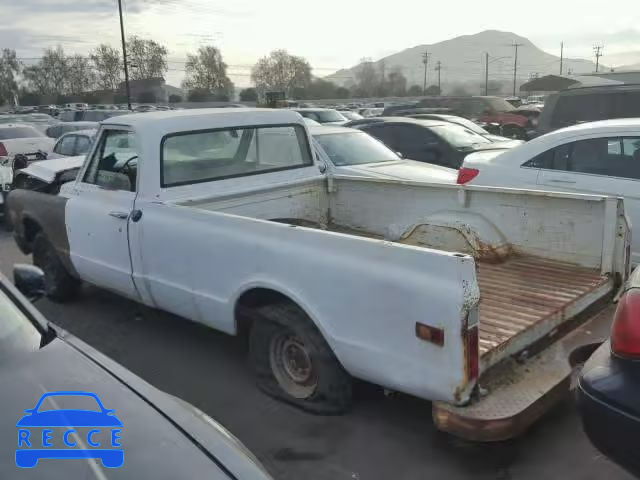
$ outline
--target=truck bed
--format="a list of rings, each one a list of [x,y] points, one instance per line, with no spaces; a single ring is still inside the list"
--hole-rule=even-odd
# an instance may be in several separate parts
[[[599,269],[590,269],[563,262],[555,261],[533,256],[520,256],[516,255],[499,264],[479,262],[477,275],[481,294],[480,298],[479,349],[483,368],[487,368],[506,355],[516,353],[527,346],[611,291],[613,284],[608,275],[601,275]]]

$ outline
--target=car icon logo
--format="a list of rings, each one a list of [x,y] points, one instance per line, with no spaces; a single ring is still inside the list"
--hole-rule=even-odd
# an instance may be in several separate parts
[[[73,391],[58,391],[43,394],[34,408],[25,410],[25,415],[17,422],[18,432],[18,447],[15,452],[15,464],[21,468],[34,468],[40,459],[76,459],[99,458],[105,468],[120,468],[124,462],[124,453],[120,443],[123,424],[114,414],[114,410],[105,408],[97,395],[91,392]],[[94,410],[58,408],[56,401],[56,397],[86,400],[99,408]],[[48,410],[42,407],[43,402],[48,399],[57,408]],[[53,448],[59,446],[65,448]]]

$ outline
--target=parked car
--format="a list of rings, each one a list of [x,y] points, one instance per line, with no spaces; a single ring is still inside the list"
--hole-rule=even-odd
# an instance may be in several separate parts
[[[500,125],[501,134],[508,137],[525,140],[529,138],[528,133],[532,128],[527,117],[514,113],[515,108],[502,97],[488,96],[436,96],[422,98],[415,107],[440,108],[448,108],[451,114],[460,116],[488,124],[494,123]]]
[[[640,118],[640,85],[608,85],[602,86],[570,88],[549,96],[546,101],[539,119],[537,130],[538,134],[542,135],[554,130],[580,123],[617,118]]]
[[[522,140],[516,140],[503,136],[492,134],[476,123],[463,117],[453,115],[441,114],[418,113],[406,115],[410,118],[445,121],[462,126],[484,137],[493,143],[501,144],[504,147],[511,148],[525,142]]]
[[[466,157],[459,174],[458,183],[466,184],[588,193],[594,193],[624,197],[627,212],[633,225],[640,225],[640,119],[619,119],[582,124],[558,130],[533,140],[517,148],[503,152],[479,152]],[[632,246],[634,264],[640,263],[640,236],[635,236]]]
[[[336,174],[350,175],[441,183],[455,184],[457,176],[457,170],[430,164],[403,159],[381,142],[373,137],[359,130],[335,126],[322,126],[309,128],[317,154],[331,169]]]
[[[31,265],[19,265],[14,268],[15,287],[0,273],[0,330],[6,333],[0,337],[0,402],[5,424],[16,425],[31,435],[31,442],[16,442],[14,435],[1,435],[0,445],[24,467],[35,467],[40,458],[51,458],[51,452],[44,447],[40,427],[52,426],[54,430],[52,442],[62,444],[62,434],[54,427],[84,427],[91,425],[106,428],[124,425],[117,437],[126,437],[126,449],[107,450],[108,439],[100,449],[92,449],[80,441],[65,446],[65,458],[102,458],[104,466],[116,467],[124,461],[127,477],[144,478],[158,475],[169,478],[256,479],[270,479],[269,475],[251,453],[225,429],[201,411],[184,401],[160,391],[82,341],[46,320],[24,296],[36,299],[45,292],[44,273]],[[56,478],[93,478],[89,463],[61,459],[46,464],[47,475]],[[17,466],[11,461],[2,461],[0,465],[0,478],[16,478]],[[82,406],[82,416],[89,424],[72,424],[73,418],[80,420],[76,409]],[[22,419],[14,417],[15,412],[26,412]],[[94,440],[107,432],[96,431]],[[105,451],[117,453],[115,457],[105,455]],[[36,404],[36,408],[23,410]]]
[[[319,123],[327,125],[341,125],[349,121],[341,113],[334,109],[318,108],[295,108],[294,111],[306,118],[309,118],[318,122]]]
[[[373,108],[367,107],[369,108],[362,108],[358,109],[358,113],[365,118],[374,117],[375,117],[379,116],[383,114],[384,109],[380,108]]]
[[[339,113],[349,121],[358,120],[363,118],[363,116],[357,113],[350,110],[340,110]]]
[[[465,156],[477,151],[496,150],[503,150],[512,146],[505,143],[495,143],[465,127],[444,121],[415,119],[404,117],[383,117],[383,121],[361,124],[355,127],[368,133],[383,142],[393,150],[400,153],[405,158],[456,169],[460,167]]]
[[[87,103],[67,103],[63,105],[63,108],[71,110],[85,110],[89,107]]]
[[[312,141],[301,115],[286,109],[196,109],[187,111],[134,114],[102,122],[94,146],[75,180],[62,185],[58,196],[23,189],[12,191],[7,200],[18,246],[44,270],[47,295],[57,301],[71,301],[83,280],[153,307],[231,334],[248,334],[250,360],[258,386],[268,394],[315,413],[343,413],[352,403],[352,376],[431,401],[436,428],[475,440],[499,440],[518,435],[552,406],[572,372],[566,356],[555,349],[556,332],[584,310],[605,303],[628,274],[627,247],[631,238],[622,199],[549,193],[439,184],[395,179],[332,175],[311,148]],[[500,376],[505,370],[490,368],[508,361],[509,381]],[[570,334],[589,336],[589,322]],[[483,413],[499,408],[501,415],[497,422]],[[477,395],[478,382],[488,389]],[[535,356],[527,355],[535,343]]]
[[[612,325],[610,340],[600,346],[582,368],[577,387],[578,406],[585,432],[591,441],[601,452],[636,476],[640,478],[640,460],[636,446],[637,440],[640,436],[640,362],[640,296],[640,269],[636,269],[629,279],[619,300]]]
[[[87,154],[93,142],[97,130],[92,129],[90,130],[79,130],[66,133],[59,137],[54,146],[51,153],[47,157],[48,159],[59,158],[65,156],[81,156]]]
[[[58,117],[60,121],[67,122],[78,122],[82,121],[87,122],[98,122],[116,116],[129,114],[131,112],[127,110],[73,110],[69,111],[65,111],[60,113]]]
[[[5,197],[12,187],[15,171],[28,165],[30,161],[39,160],[43,160],[52,149],[54,141],[43,134],[32,126],[21,124],[0,124],[0,185],[2,192],[0,199],[0,206],[4,206]]]
[[[13,185],[12,189],[25,189],[38,191],[44,193],[55,194],[59,193],[61,186],[66,183],[75,179],[85,160],[85,155],[82,155],[74,157],[62,156],[58,158],[49,159],[41,162],[32,162],[26,167],[15,172]],[[5,217],[5,226],[9,229],[12,227],[9,219]]]
[[[76,131],[81,130],[94,130],[98,128],[99,124],[96,122],[79,122],[61,122],[53,125],[47,128],[45,132],[47,136],[51,138],[56,139],[68,132]]]

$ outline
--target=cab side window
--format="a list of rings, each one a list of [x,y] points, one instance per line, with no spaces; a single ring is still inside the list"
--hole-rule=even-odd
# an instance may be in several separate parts
[[[114,130],[108,129],[103,131],[99,139],[99,143],[83,178],[83,182],[97,185],[106,189],[115,190],[135,191],[136,185],[138,152],[135,142],[135,137],[132,132],[124,130]]]

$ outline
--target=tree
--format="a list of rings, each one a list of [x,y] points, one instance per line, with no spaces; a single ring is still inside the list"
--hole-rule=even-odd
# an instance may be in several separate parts
[[[302,57],[295,56],[290,54],[285,50],[276,50],[271,52],[268,56],[260,58],[252,69],[251,74],[252,81],[255,83],[257,91],[262,94],[268,91],[283,91],[289,96],[294,88],[305,88],[311,83],[311,67],[307,60]]]
[[[69,76],[67,59],[61,46],[59,46],[54,49],[45,49],[42,57],[37,64],[25,67],[23,71],[23,76],[25,80],[34,92],[43,95],[55,95],[66,92],[68,88],[68,78]]]
[[[179,103],[183,102],[183,98],[181,95],[175,94],[171,94],[168,99],[169,103]]]
[[[212,97],[211,93],[205,90],[199,89],[193,89],[188,92],[187,98],[189,102],[198,102],[211,101]]]
[[[423,94],[423,90],[421,86],[417,85],[412,85],[407,91],[407,96],[420,96]]]
[[[464,85],[459,84],[454,87],[451,92],[451,95],[458,96],[468,96],[470,95]]]
[[[350,90],[344,87],[337,87],[335,93],[337,99],[346,99],[350,97]]]
[[[18,91],[18,87],[16,79],[20,73],[21,67],[20,63],[17,59],[15,50],[3,49],[0,56],[0,105],[13,102],[14,98]]]
[[[388,76],[386,82],[386,95],[397,96],[403,96],[406,94],[407,80],[405,76],[404,76],[400,67],[395,67]]]
[[[122,80],[122,76],[123,66],[119,50],[105,44],[100,44],[96,49],[91,52],[90,57],[94,65],[96,73],[96,83],[100,89],[109,90],[117,90]]]
[[[162,45],[150,39],[145,39],[135,36],[131,36],[127,41],[128,62],[131,64],[130,72],[131,78],[134,80],[163,77],[168,69],[167,60],[168,50]]]
[[[73,95],[79,95],[83,93],[94,89],[96,79],[95,74],[90,64],[87,59],[79,55],[76,55],[66,58],[67,72],[66,84],[67,86],[66,91]]]
[[[138,102],[141,103],[156,103],[157,99],[155,93],[152,91],[142,91],[138,96]]]
[[[430,85],[427,89],[426,88],[425,95],[432,96],[437,96],[441,94],[441,89],[436,85]]]
[[[336,92],[337,86],[332,82],[322,79],[313,80],[307,88],[307,99],[331,99],[337,97]]]
[[[255,88],[249,87],[251,88],[246,88],[240,91],[239,96],[241,101],[253,102],[257,102],[258,98],[257,90]]]
[[[358,97],[372,97],[380,83],[379,75],[374,66],[373,62],[368,59],[362,59],[361,62],[356,69],[355,75],[356,81],[356,91]]]
[[[209,92],[216,96],[225,96],[228,98],[233,92],[234,87],[226,72],[227,66],[224,62],[221,55],[220,50],[213,46],[203,46],[198,49],[197,55],[188,54],[185,66],[185,78],[183,82],[183,88],[190,90],[197,89]]]

